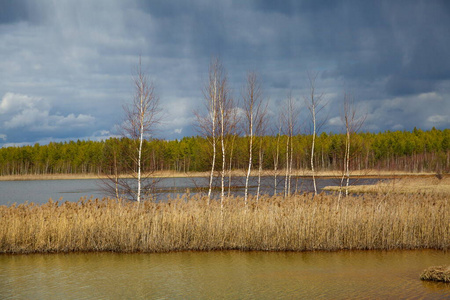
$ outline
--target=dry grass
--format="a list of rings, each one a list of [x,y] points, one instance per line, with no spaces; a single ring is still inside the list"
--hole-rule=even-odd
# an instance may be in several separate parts
[[[434,176],[430,176],[426,177],[403,177],[399,179],[392,179],[381,181],[374,185],[366,185],[350,186],[348,190],[352,193],[380,193],[415,194],[429,194],[450,195],[450,176],[446,176],[440,179]],[[329,186],[324,188],[324,190],[333,191],[338,191],[340,187],[334,186]]]
[[[25,204],[10,207],[0,206],[0,253],[64,252],[81,251],[154,252],[192,250],[253,250],[286,251],[360,249],[412,249],[427,248],[448,250],[450,246],[450,206],[446,197],[431,194],[411,196],[404,195],[388,196],[371,195],[363,197],[349,197],[342,199],[338,205],[335,196],[321,194],[313,199],[311,195],[294,196],[286,200],[279,197],[262,199],[257,203],[252,202],[249,208],[243,207],[243,199],[232,198],[225,201],[223,210],[215,200],[208,206],[205,198],[177,199],[162,203],[145,202],[140,204],[109,199],[99,200],[81,200],[77,203],[49,202],[43,205]]]
[[[106,178],[106,176],[100,176],[97,174],[88,173],[86,174],[37,174],[15,175],[10,175],[0,176],[0,181],[40,180],[56,180],[79,179],[89,179]],[[389,171],[369,170],[360,170],[352,172],[352,177],[371,177],[388,178],[396,176],[411,177],[417,177],[424,176],[433,177],[435,173],[410,173]],[[208,177],[210,172],[191,172],[161,171],[157,171],[152,173],[151,177],[163,178],[186,177]],[[337,171],[319,171],[314,175],[317,177],[330,177],[339,178],[343,175]],[[293,176],[308,177],[312,176],[311,170],[305,170],[299,169],[297,170],[293,170]],[[246,176],[247,170],[232,170],[232,176]],[[274,176],[274,170],[265,170],[261,172],[263,176]],[[281,169],[276,172],[280,175],[285,175],[285,170]],[[256,170],[252,170],[251,176],[258,176],[258,171]],[[132,178],[132,175],[123,174],[121,177],[126,178]]]
[[[432,281],[437,281],[450,283],[450,266],[434,266],[424,270],[420,277],[421,280]]]

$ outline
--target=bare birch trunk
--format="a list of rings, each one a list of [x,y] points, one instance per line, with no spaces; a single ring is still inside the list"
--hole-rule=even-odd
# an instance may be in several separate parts
[[[315,177],[314,162],[314,155],[315,145],[316,129],[316,125],[315,104],[312,105],[312,109],[313,129],[312,145],[311,150],[311,166],[313,182],[314,192],[315,196],[317,193],[317,189]],[[313,102],[314,104],[314,99]]]
[[[286,163],[285,178],[284,197],[285,198],[287,198],[288,194],[288,190],[289,174],[290,166],[289,161],[290,156],[289,155],[289,148],[290,150],[289,144],[290,138],[291,137],[287,136],[286,143]]]
[[[293,137],[296,130],[295,119],[298,113],[294,105],[294,101],[290,93],[287,99],[286,111],[284,113],[284,118],[285,118],[284,122],[286,129],[287,134],[286,145],[286,166],[285,183],[284,198],[290,196],[291,192],[291,179],[292,175],[293,155]]]
[[[210,175],[209,183],[208,198],[208,206],[210,203],[211,196],[212,190],[212,186],[214,175],[215,166],[216,154],[216,142],[214,134],[213,137],[213,142],[212,140],[213,148],[213,153],[211,170]]]
[[[225,121],[224,102],[223,104],[224,99],[220,99],[219,101],[220,105],[219,104],[220,108],[221,128],[221,141],[222,159],[221,180],[221,208],[223,208],[223,202],[225,194],[224,185],[225,173],[226,167],[226,163],[225,142],[225,135],[224,131]]]
[[[291,183],[292,175],[293,157],[293,137],[291,133],[290,140],[290,155],[289,170],[289,174],[288,191],[288,195],[291,195]]]
[[[253,134],[252,133],[250,134],[249,149],[249,160],[248,167],[246,175],[245,191],[244,198],[245,205],[247,206],[248,200],[248,189],[250,173],[251,173],[252,159],[253,138]],[[251,124],[250,127],[251,132],[252,132],[253,128]]]
[[[263,160],[262,143],[261,139],[260,141],[259,150],[259,159],[258,176],[258,184],[257,191],[256,202],[258,202],[259,201],[261,185],[261,177]],[[259,138],[262,139],[262,137]]]
[[[119,175],[117,163],[117,155],[116,150],[113,150],[114,170],[114,183],[116,199],[117,199],[121,198],[119,196]]]
[[[213,77],[213,91],[212,89],[213,94],[210,93],[209,113],[211,120],[212,128],[211,126],[212,139],[212,143],[213,153],[211,170],[210,175],[208,195],[208,206],[210,202],[212,190],[212,186],[214,175],[216,156],[216,135],[215,137],[216,129],[217,111],[216,107],[217,103],[217,76],[214,72]],[[211,73],[215,71],[210,69],[210,77]],[[210,68],[214,68],[212,65]],[[211,87],[211,81],[210,84]]]
[[[344,155],[343,165],[342,176],[340,182],[339,194],[338,199],[338,203],[340,201],[344,184],[344,179],[349,177],[348,167],[349,153],[349,148],[350,150],[349,143],[349,137],[350,139],[349,133],[349,129],[348,125],[347,116],[345,116],[346,122],[345,120],[346,128],[346,137]],[[348,186],[346,190],[346,196],[348,192]]]
[[[234,147],[235,139],[236,137],[234,133],[232,136],[232,140],[231,144],[229,160],[229,168],[228,173],[229,171],[228,184],[228,197],[232,196],[231,195],[231,191],[232,175],[232,164]]]
[[[363,124],[365,120],[366,116],[361,116],[363,117],[357,119],[356,116],[357,110],[354,105],[352,95],[345,94],[344,98],[343,113],[342,120],[345,126],[346,132],[345,151],[344,155],[344,159],[343,174],[341,180],[339,196],[339,200],[340,200],[343,188],[344,178],[346,178],[345,194],[347,197],[349,193],[350,177],[350,165],[351,135],[359,130]]]
[[[348,196],[349,192],[350,171],[349,167],[350,161],[350,132],[351,131],[347,130],[347,138],[346,161],[346,190],[345,188],[346,197]]]
[[[248,195],[249,177],[250,177],[253,159],[253,141],[256,130],[256,135],[261,135],[267,106],[263,107],[263,103],[261,87],[256,73],[250,72],[247,77],[247,83],[244,89],[243,96],[243,102],[246,119],[245,130],[246,133],[249,138],[249,158],[245,186],[244,199],[245,207],[248,203]]]
[[[220,138],[220,147],[222,155],[222,166],[220,174],[221,178],[221,205],[223,205],[225,193],[226,153],[227,148],[226,139],[227,134],[230,134],[233,123],[233,101],[228,96],[227,78],[223,67],[219,59],[213,59],[210,64],[209,69],[209,81],[204,90],[204,97],[206,101],[206,108],[208,112],[206,116],[196,113],[197,121],[202,133],[211,141],[212,153],[211,171],[209,177],[208,204],[209,206],[212,195],[213,181],[216,166],[217,148]]]
[[[317,124],[317,115],[325,106],[325,104],[322,104],[323,98],[323,94],[319,95],[316,95],[315,85],[315,81],[317,77],[317,73],[308,73],[309,85],[310,90],[310,94],[309,98],[305,98],[305,102],[307,103],[308,108],[310,112],[313,127],[312,130],[311,161],[310,162],[311,167],[313,183],[314,191],[314,195],[317,195],[317,188],[315,175],[314,160],[315,145],[316,135],[319,127],[322,127]]]
[[[137,202],[140,202],[141,198],[141,174],[142,154],[142,149],[144,134],[144,103],[143,94],[142,90],[141,90],[140,101],[140,116],[139,120],[140,124],[139,132],[140,132],[139,138],[138,159],[137,166],[138,164],[137,184],[138,182],[137,193]],[[142,87],[140,88],[143,89]]]
[[[136,74],[133,78],[135,89],[135,95],[133,101],[124,107],[126,114],[126,121],[122,128],[124,136],[131,138],[133,144],[130,155],[134,164],[129,168],[137,185],[131,184],[127,181],[118,179],[120,178],[116,174],[114,185],[116,196],[119,194],[119,185],[121,186],[123,193],[127,195],[138,202],[141,202],[143,198],[143,190],[149,190],[153,181],[146,181],[148,173],[148,171],[143,170],[143,163],[144,159],[143,155],[144,139],[149,138],[156,124],[160,122],[160,118],[159,98],[155,95],[153,83],[149,82],[147,75],[142,71],[141,59],[139,59],[139,64],[137,67]]]
[[[279,154],[279,147],[281,131],[281,127],[280,126],[279,131],[277,138],[276,147],[276,151],[274,161],[274,196],[278,195],[277,194],[277,178],[278,172]]]

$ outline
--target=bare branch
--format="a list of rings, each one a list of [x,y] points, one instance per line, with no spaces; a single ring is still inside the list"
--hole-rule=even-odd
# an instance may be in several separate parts
[[[242,93],[243,107],[245,116],[244,121],[244,131],[249,139],[249,157],[244,196],[245,205],[247,206],[248,196],[248,188],[250,175],[252,166],[254,137],[257,136],[262,136],[265,129],[266,122],[267,104],[263,101],[261,85],[257,75],[255,72],[249,72],[247,76],[247,81]],[[261,144],[260,147],[260,167],[262,163],[261,150]]]
[[[133,84],[135,91],[132,101],[123,107],[125,115],[125,121],[122,126],[121,130],[123,136],[129,138],[132,142],[129,149],[125,149],[133,165],[120,166],[120,169],[116,164],[118,159],[113,154],[114,174],[110,179],[111,184],[105,184],[107,189],[114,189],[114,194],[118,197],[121,195],[126,195],[131,199],[141,201],[143,195],[149,197],[149,189],[154,180],[149,180],[148,175],[143,169],[145,158],[143,151],[144,141],[152,137],[156,125],[160,123],[161,119],[161,110],[159,106],[159,99],[155,92],[154,84],[149,81],[147,74],[142,69],[141,57],[140,58],[133,77]],[[120,177],[118,171],[119,169],[133,176],[135,184],[130,181]]]

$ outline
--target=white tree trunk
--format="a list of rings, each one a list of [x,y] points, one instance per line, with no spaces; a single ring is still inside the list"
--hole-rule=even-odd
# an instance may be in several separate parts
[[[289,159],[290,158],[289,151],[289,142],[290,138],[288,134],[286,142],[286,164],[285,181],[284,196],[286,199],[288,195],[288,191],[289,173],[290,168]]]
[[[348,129],[347,131],[346,156],[346,196],[348,196],[349,190],[349,186],[350,172],[349,168],[350,158],[350,132]]]
[[[229,171],[228,184],[228,197],[232,196],[231,195],[231,191],[232,177],[232,165],[233,153],[234,149],[235,135],[233,135],[232,138],[230,153],[229,158],[229,168],[228,173]]]
[[[250,128],[249,127],[250,131],[249,152],[249,162],[246,176],[245,193],[244,198],[245,206],[247,206],[248,198],[248,191],[249,179],[251,171],[252,162],[252,158],[253,138],[253,124],[252,120],[253,120],[251,117]]]
[[[280,137],[280,133],[279,133],[277,138],[276,151],[274,162],[274,196],[278,195],[277,194],[277,179],[278,171],[279,153],[279,147]]]
[[[292,175],[293,157],[293,140],[292,135],[291,133],[290,142],[290,154],[289,171],[288,194],[291,195],[291,181]]]
[[[262,147],[262,143],[260,140],[259,155],[259,160],[258,177],[257,195],[256,199],[257,203],[259,201],[261,185],[261,178],[262,168],[263,158]],[[262,139],[262,137],[259,138]]]
[[[315,105],[314,101],[313,99],[312,109],[313,129],[312,145],[311,152],[311,166],[313,182],[314,189],[314,193],[315,195],[317,194],[317,190],[315,177],[314,162],[315,140],[316,134],[316,124]]]
[[[116,149],[113,150],[114,170],[114,179],[115,191],[116,199],[119,199],[119,174],[117,164],[117,156]]]
[[[137,166],[138,164],[137,184],[138,182],[137,193],[137,202],[140,202],[141,198],[141,169],[142,153],[142,149],[144,134],[144,109],[143,104],[144,106],[143,99],[143,92],[141,92],[140,103],[140,117],[139,138],[138,159]]]
[[[216,153],[216,139],[215,135],[216,127],[215,129],[216,123],[215,123],[217,116],[216,106],[217,88],[217,78],[214,78],[214,90],[212,99],[210,99],[211,103],[210,104],[210,110],[211,108],[210,114],[212,125],[211,132],[212,130],[212,144],[213,150],[212,165],[210,175],[209,187],[208,196],[208,206],[210,203],[211,196],[212,190],[212,185],[214,174],[215,167]]]
[[[249,156],[248,167],[246,177],[245,191],[244,200],[246,206],[248,202],[248,193],[249,179],[251,172],[253,157],[253,142],[254,136],[262,136],[265,118],[266,110],[267,106],[262,106],[263,103],[260,85],[256,73],[249,73],[247,79],[247,83],[244,98],[244,108],[246,116],[246,133],[249,138]]]
[[[224,102],[223,104],[224,99],[220,102],[221,112],[220,110],[221,116],[220,115],[221,121],[221,140],[222,160],[221,181],[221,208],[223,208],[223,202],[225,193],[224,186],[224,182],[226,166],[226,159],[224,135],[225,135],[224,130],[225,115],[224,108]]]

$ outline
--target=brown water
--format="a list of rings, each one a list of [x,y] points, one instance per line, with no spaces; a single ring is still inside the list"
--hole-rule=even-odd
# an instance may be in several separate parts
[[[450,284],[419,281],[419,275],[423,269],[435,265],[450,264],[450,253],[429,250],[421,251],[414,251],[364,251],[283,253],[277,252],[190,252],[159,254],[129,254],[95,253],[12,255],[0,255],[0,299],[312,299],[450,299]]]

